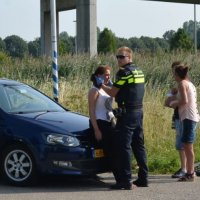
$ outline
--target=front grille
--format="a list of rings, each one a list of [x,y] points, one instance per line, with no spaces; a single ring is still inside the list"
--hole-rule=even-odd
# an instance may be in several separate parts
[[[107,158],[100,158],[102,159],[87,160],[75,162],[73,162],[73,167],[77,168],[78,169],[82,169],[80,170],[84,173],[97,173],[108,172],[109,170],[109,168],[108,163],[109,163]]]

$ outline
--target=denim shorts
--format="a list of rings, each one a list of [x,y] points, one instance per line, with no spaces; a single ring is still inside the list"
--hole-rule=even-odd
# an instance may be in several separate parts
[[[180,120],[179,119],[175,119],[175,124],[176,136],[176,140],[175,144],[176,150],[183,150],[183,142],[181,141],[182,139],[182,124]]]
[[[182,122],[183,133],[182,134],[182,140],[180,140],[184,143],[193,143],[195,140],[196,136],[196,132],[197,122],[187,119],[184,119]]]

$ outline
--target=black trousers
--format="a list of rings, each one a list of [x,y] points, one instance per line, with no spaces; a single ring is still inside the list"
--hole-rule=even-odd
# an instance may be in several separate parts
[[[90,126],[92,137],[93,143],[95,147],[98,147],[103,148],[104,153],[108,159],[107,158],[108,162],[107,164],[108,166],[108,170],[109,168],[112,172],[113,166],[113,157],[114,152],[113,139],[113,130],[111,122],[110,122],[103,120],[97,120],[97,123],[100,130],[102,134],[102,139],[101,141],[97,141],[95,138],[93,126],[92,125],[90,121]]]
[[[118,120],[117,122],[115,138],[115,166],[116,166],[114,175],[115,175],[116,182],[123,184],[130,184],[132,179],[132,169],[131,165],[132,157],[132,151],[139,167],[138,175],[138,179],[142,182],[146,182],[148,178],[148,174],[147,159],[146,152],[144,144],[143,123],[143,111],[141,110],[127,110]]]

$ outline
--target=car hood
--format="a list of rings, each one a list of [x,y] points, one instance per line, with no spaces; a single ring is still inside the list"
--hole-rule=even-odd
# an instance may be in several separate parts
[[[68,111],[64,112],[46,112],[34,113],[30,113],[19,115],[24,117],[28,120],[30,119],[33,123],[33,121],[38,124],[46,126],[52,129],[52,128],[58,131],[61,130],[65,132],[74,133],[76,133],[84,131],[89,128],[89,118],[83,115],[76,113]]]

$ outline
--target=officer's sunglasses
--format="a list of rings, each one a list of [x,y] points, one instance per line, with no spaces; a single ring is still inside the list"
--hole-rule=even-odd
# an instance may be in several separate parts
[[[119,59],[125,59],[123,58],[127,57],[129,56],[121,55],[116,55],[116,58]]]

